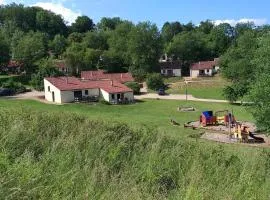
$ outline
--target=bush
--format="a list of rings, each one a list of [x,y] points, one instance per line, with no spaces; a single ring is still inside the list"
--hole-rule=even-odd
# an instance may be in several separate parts
[[[99,103],[106,105],[111,105],[110,102],[107,101],[103,99],[99,100]]]
[[[152,74],[148,75],[147,80],[146,79],[147,86],[149,89],[156,90],[160,88],[163,88],[164,86],[164,82],[163,78],[160,74],[154,73],[156,74]]]
[[[133,90],[134,94],[140,94],[140,87],[139,83],[135,82],[128,82],[124,84],[126,85],[126,86]]]
[[[12,89],[12,90],[16,92],[14,93],[22,93],[26,92],[26,88],[22,83],[13,81],[14,80],[10,79],[8,81],[3,83],[2,86],[4,88]]]

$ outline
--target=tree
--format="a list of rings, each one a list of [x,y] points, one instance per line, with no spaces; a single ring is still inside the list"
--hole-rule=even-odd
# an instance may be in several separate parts
[[[127,71],[127,67],[124,63],[122,56],[117,53],[118,52],[112,51],[104,51],[101,57],[102,58],[101,62],[102,68],[108,72],[118,73],[121,72]]]
[[[252,62],[256,48],[257,48],[257,43],[256,34],[252,31],[247,31],[241,36],[236,40],[236,44],[234,46],[230,47],[228,51],[221,57],[221,63],[220,63],[223,76],[224,76],[232,81],[232,86],[229,87],[235,88],[234,95],[238,99],[244,96],[249,90],[250,84],[254,82],[256,73],[256,66],[252,64]],[[226,91],[225,89],[225,96],[229,97],[231,92],[228,88]]]
[[[81,43],[83,39],[84,35],[81,33],[73,32],[75,33],[71,33],[68,37],[68,43],[71,44],[76,42],[77,43]]]
[[[183,31],[189,32],[194,30],[195,29],[195,25],[191,22],[188,23],[184,25],[183,26]]]
[[[41,59],[38,64],[39,67],[38,68],[37,72],[33,74],[32,75],[30,83],[36,90],[42,91],[44,88],[44,78],[47,77],[54,77],[62,75],[60,71],[56,68],[54,61],[51,59]]]
[[[2,36],[1,32],[0,35],[0,70],[2,66],[6,66],[8,63],[10,59],[10,48],[4,37],[5,36]]]
[[[210,35],[210,39],[213,43],[213,47],[216,55],[219,56],[223,55],[225,53],[232,43],[232,42],[234,35],[234,28],[229,24],[225,23],[214,27],[211,31]]]
[[[85,33],[85,32],[93,30],[95,25],[94,26],[93,20],[86,16],[79,16],[73,24],[72,22],[71,28],[72,32]]]
[[[16,24],[17,28],[23,30],[23,31],[27,31],[35,29],[35,25],[36,9],[34,8],[25,8],[22,4],[18,4],[12,3],[13,4],[6,5],[0,8],[0,24],[12,23]]]
[[[156,73],[152,73],[154,74],[149,74],[146,80],[147,87],[148,87],[149,89],[156,90],[160,88],[164,87],[164,83],[163,78],[160,74]]]
[[[96,70],[100,64],[100,59],[103,52],[100,50],[93,49],[87,48],[84,54],[84,61],[85,69],[90,70]]]
[[[163,26],[161,31],[161,35],[164,41],[167,43],[171,42],[171,40],[172,40],[174,36],[183,31],[183,26],[178,22],[171,22],[173,23],[166,22]]]
[[[250,31],[254,29],[255,27],[255,26],[254,22],[249,22],[245,23],[237,23],[235,27],[235,33],[237,37],[243,35],[246,31]]]
[[[200,31],[206,34],[210,34],[210,33],[214,27],[214,25],[212,21],[208,20],[200,22],[200,24],[198,28],[199,30]]]
[[[140,94],[140,87],[139,83],[135,82],[128,82],[124,84],[126,85],[126,86],[133,90],[134,94]]]
[[[79,75],[80,71],[85,67],[84,62],[85,50],[86,50],[84,46],[82,44],[76,43],[72,43],[72,45],[67,48],[65,53],[64,54],[65,60],[66,60],[68,65],[70,69],[69,71],[70,71],[72,75]]]
[[[107,40],[107,36],[105,32],[101,31],[102,32],[89,32],[85,33],[85,37],[83,38],[82,43],[86,46],[84,47],[95,49],[103,50],[107,50],[108,48]]]
[[[270,120],[269,116],[270,110],[270,57],[270,33],[266,33],[261,37],[259,37],[258,41],[258,45],[254,52],[254,56],[251,62],[254,67],[252,68],[255,70],[252,81],[250,84],[250,89],[248,95],[250,101],[254,103],[252,109],[253,116],[256,121],[257,126],[261,129],[270,132]]]
[[[127,67],[131,65],[132,64],[129,52],[128,51],[129,34],[134,26],[131,22],[123,22],[117,26],[115,30],[110,32],[108,42],[110,51],[117,52],[123,59],[124,63]]]
[[[171,42],[167,48],[167,51],[168,55],[173,56],[185,62],[191,63],[195,61],[205,60],[210,58],[212,57],[211,52],[207,45],[207,41],[205,40],[206,36],[204,33],[198,32],[184,32],[180,34],[179,34],[174,37],[172,42]]]
[[[40,32],[49,33],[47,34],[51,37],[49,38],[53,38],[56,34],[67,35],[67,28],[64,22],[64,21],[60,15],[57,15],[49,11],[45,10],[41,10],[36,13],[36,26],[37,30],[42,31]]]
[[[122,23],[122,21],[119,17],[115,17],[111,18],[103,17],[100,22],[99,22],[97,26],[99,30],[105,30],[103,31],[110,30],[115,30],[115,29],[117,26],[118,25]]]
[[[135,27],[133,27],[129,34],[128,48],[128,52],[131,58],[131,62],[133,66],[133,70],[141,68],[143,71],[148,72],[158,71],[159,70],[158,65],[158,61],[161,55],[162,49],[162,43],[160,34],[156,25],[152,24],[148,22],[142,22],[144,23],[140,23]]]
[[[53,40],[50,44],[50,47],[53,52],[55,55],[57,57],[62,54],[65,50],[67,46],[67,42],[65,37],[61,35],[59,35],[59,34],[55,36]]]
[[[259,129],[269,132],[270,130],[270,75],[269,73],[267,74],[261,74],[255,83],[253,83],[252,88],[251,88],[249,97],[252,102],[254,103],[252,108],[252,112],[253,116],[256,121],[256,125],[257,125]]]
[[[30,73],[34,70],[35,62],[44,57],[47,55],[47,38],[45,34],[38,32],[30,32],[27,34],[18,41],[17,42],[12,48],[13,59],[23,63],[26,72]]]

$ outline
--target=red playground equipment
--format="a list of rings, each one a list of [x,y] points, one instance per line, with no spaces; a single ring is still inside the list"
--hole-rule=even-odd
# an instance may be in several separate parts
[[[208,125],[215,125],[217,122],[217,117],[215,116],[213,116],[213,111],[206,111],[202,113],[200,117],[200,122],[203,127],[206,127]]]
[[[225,111],[217,111],[213,116],[213,111],[208,111],[202,112],[201,116],[200,117],[200,124],[204,127],[208,126],[209,125],[224,125],[227,127],[230,125],[234,125],[236,122],[234,115],[227,110],[223,110]]]

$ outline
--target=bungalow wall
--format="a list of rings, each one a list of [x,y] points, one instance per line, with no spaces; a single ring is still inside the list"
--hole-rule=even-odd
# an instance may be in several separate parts
[[[213,75],[213,69],[209,69],[199,70],[192,70],[191,68],[190,72],[190,76],[193,78],[196,78],[200,76],[200,75],[204,75],[211,76]]]
[[[181,77],[182,73],[181,75],[181,69],[162,69],[161,72],[162,75],[168,76],[172,76]]]
[[[49,82],[48,81],[44,79],[44,84],[45,98],[46,100],[51,102],[62,103],[61,96],[61,91]],[[53,99],[53,95],[54,97],[54,102]]]

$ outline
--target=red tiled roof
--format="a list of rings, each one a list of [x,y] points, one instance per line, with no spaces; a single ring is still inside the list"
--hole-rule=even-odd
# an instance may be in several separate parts
[[[57,88],[62,91],[78,90],[89,89],[93,89],[97,88],[98,89],[102,89],[109,93],[117,93],[128,92],[132,92],[132,90],[126,86],[116,81],[104,80],[92,81],[94,80],[81,80],[75,77],[50,77],[44,79],[48,81]]]
[[[12,68],[15,67],[15,68],[23,66],[22,65],[22,64],[16,61],[9,61],[8,65],[7,66],[8,68]]]
[[[191,67],[192,70],[200,70],[209,69],[213,69],[216,64],[216,62],[214,61],[200,61],[202,62],[194,63],[192,64]]]
[[[81,77],[82,79],[91,80],[112,80],[117,81],[121,83],[131,82],[135,80],[134,79],[131,74],[132,73],[106,73],[102,70],[97,70],[99,71],[82,71],[81,73]]]

